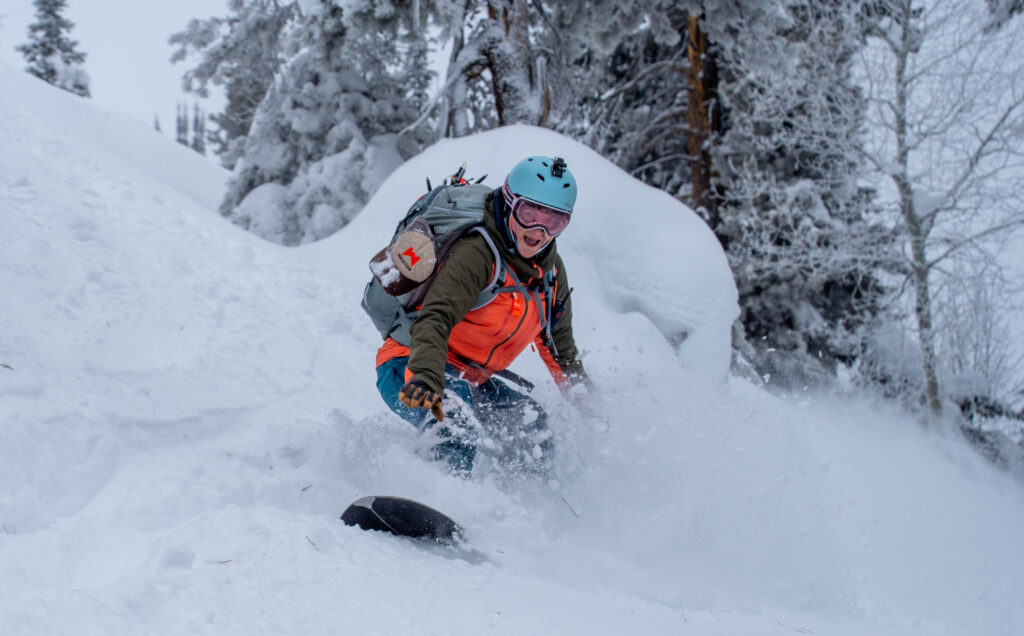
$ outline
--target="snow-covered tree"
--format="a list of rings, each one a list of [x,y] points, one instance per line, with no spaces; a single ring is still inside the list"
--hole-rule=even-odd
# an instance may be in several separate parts
[[[918,341],[924,402],[933,419],[941,413],[940,356],[934,287],[955,271],[958,259],[987,259],[996,267],[991,241],[1004,236],[1024,222],[1024,64],[1019,47],[1024,38],[1023,22],[1007,13],[1001,28],[993,28],[983,5],[965,0],[876,0],[866,5],[863,17],[872,39],[862,55],[862,74],[870,102],[868,134],[862,152],[877,171],[876,182],[900,223],[905,242],[907,281],[914,295],[911,302]]]
[[[994,264],[988,255],[980,253],[951,263],[945,270],[935,294],[936,353],[941,362],[940,373],[946,387],[945,394],[958,402],[981,398],[990,404],[1011,403],[1017,390],[1023,361],[1014,348],[1011,321],[1019,319],[1022,308],[1016,299],[1021,298],[1022,282],[1007,279],[1006,272]]]
[[[28,63],[26,71],[53,85],[80,96],[90,97],[89,78],[83,67],[86,54],[77,50],[78,42],[69,38],[69,34],[74,24],[63,15],[67,7],[65,0],[34,0],[36,22],[28,26],[29,42],[17,47]]]
[[[645,182],[682,198],[689,194],[688,182],[692,158],[687,151],[691,131],[686,122],[688,101],[687,22],[686,3],[659,2],[641,3],[619,3],[600,0],[581,0],[553,6],[553,22],[558,28],[561,54],[567,62],[575,97],[567,112],[556,109],[553,115],[554,125],[565,132],[581,139]],[[580,20],[581,15],[594,16],[592,20]]]
[[[1016,15],[1024,13],[1024,0],[986,0],[990,15],[989,29],[996,29],[1000,28]]]
[[[544,126],[548,123],[555,86],[551,83],[550,66],[558,61],[550,43],[554,33],[543,20],[544,3],[525,0],[488,0],[484,2],[464,0],[461,15],[451,16],[454,34],[446,82],[444,116],[440,123],[442,136],[461,136],[497,126],[519,123],[527,123]]]
[[[633,88],[621,86],[631,81],[630,70],[650,75],[642,70],[651,56],[643,49],[650,43],[668,48],[681,42],[677,22],[695,2],[649,1],[571,0],[563,2],[512,0],[491,0],[487,2],[463,2],[462,16],[455,19],[454,37],[446,84],[446,117],[442,127],[444,136],[459,136],[490,127],[520,122],[551,127],[585,139],[597,148],[602,140],[630,127],[617,119],[632,114],[628,107],[601,108],[594,105]],[[593,131],[603,115],[606,130]],[[658,70],[667,70],[668,65],[660,65]]]
[[[285,38],[285,49],[297,51],[280,70],[255,116],[220,212],[263,237],[286,244],[309,242],[332,234],[358,213],[380,183],[392,170],[421,149],[425,132],[409,129],[419,116],[408,72],[417,65],[409,63],[408,33],[414,23],[413,3],[370,2],[350,3],[314,0],[304,2]]]
[[[567,116],[554,112],[555,127],[584,140],[645,182],[687,201],[716,227],[715,210],[717,205],[711,151],[721,127],[718,53],[746,40],[773,34],[780,22],[777,15],[786,13],[778,2],[758,0],[699,0],[634,2],[611,2],[604,0],[578,0],[565,3],[551,3],[552,23],[558,28],[558,50],[569,66],[570,84],[575,94]]]
[[[762,376],[771,373],[774,381],[802,382],[829,377],[838,361],[849,362],[858,355],[861,332],[881,309],[883,287],[872,269],[891,258],[892,234],[870,221],[870,194],[857,188],[857,138],[864,106],[850,75],[851,57],[861,44],[846,2],[755,2],[740,0],[628,3],[579,0],[552,8],[552,22],[558,27],[580,106],[559,124],[561,129],[586,141],[640,179],[683,200],[704,216],[727,250],[741,292],[742,322],[737,341]],[[596,16],[581,23],[577,15]]]
[[[170,37],[169,43],[178,47],[170,58],[172,62],[184,62],[194,55],[198,57],[198,63],[183,74],[183,88],[201,97],[208,97],[211,85],[223,88],[226,103],[223,111],[209,116],[214,128],[207,135],[223,165],[230,168],[234,167],[259,105],[266,95],[276,73],[287,58],[295,52],[285,50],[282,36],[295,17],[296,3],[279,0],[229,0],[229,16],[190,21],[186,28]]]
[[[888,297],[880,270],[894,268],[898,255],[895,234],[874,215],[870,193],[858,184],[861,160],[857,148],[866,105],[852,76],[852,62],[862,43],[849,2],[789,1],[763,32],[739,33],[729,47],[722,47],[717,55],[722,74],[717,94],[723,113],[723,125],[710,150],[715,158],[713,176],[718,200],[715,230],[726,249],[738,284],[747,353],[760,375],[769,374],[784,386],[826,380],[834,373],[836,363],[852,364],[860,354],[866,330],[874,325]]]

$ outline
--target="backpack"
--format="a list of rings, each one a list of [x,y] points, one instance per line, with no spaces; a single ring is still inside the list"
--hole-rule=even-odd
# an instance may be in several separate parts
[[[507,269],[503,259],[483,224],[487,198],[492,194],[492,188],[478,184],[469,184],[463,181],[434,188],[414,203],[396,227],[391,243],[370,260],[370,269],[373,277],[365,287],[361,304],[384,339],[390,337],[400,344],[409,346],[411,342],[410,328],[418,315],[416,308],[422,303],[436,275],[439,264],[459,239],[473,232],[481,234],[494,256],[495,267],[492,278],[478,297],[473,309],[481,308],[493,300],[502,289]]]

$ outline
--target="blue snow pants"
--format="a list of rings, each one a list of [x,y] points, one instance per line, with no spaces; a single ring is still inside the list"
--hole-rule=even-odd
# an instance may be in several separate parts
[[[405,372],[409,357],[396,357],[377,367],[377,387],[384,401],[391,410],[423,432],[431,431],[439,439],[433,449],[434,459],[446,461],[453,473],[468,476],[472,470],[478,446],[484,444],[494,451],[500,462],[534,473],[549,461],[553,446],[545,412],[536,401],[499,380],[492,378],[480,386],[469,383],[452,365],[445,365],[445,420],[439,423],[427,409],[411,409],[400,402],[398,395],[405,382]]]

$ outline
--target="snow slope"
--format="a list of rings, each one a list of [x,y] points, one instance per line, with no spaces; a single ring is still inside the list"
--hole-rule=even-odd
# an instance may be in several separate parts
[[[736,379],[723,380],[736,295],[710,233],[681,205],[636,183],[581,146],[546,131],[518,127],[440,144],[396,171],[353,225],[320,244],[287,250],[243,233],[213,212],[225,174],[129,119],[51,89],[24,74],[0,68],[0,577],[0,634],[230,634],[441,633],[868,634],[1023,634],[1024,502],[1020,486],[973,455],[961,443],[925,433],[884,405],[818,396],[784,402]],[[500,174],[524,153],[563,152],[581,182],[580,212],[561,245],[574,283],[578,339],[606,402],[602,418],[580,415],[545,382],[534,393],[552,412],[559,451],[555,483],[534,483],[490,471],[459,481],[416,455],[416,433],[382,407],[371,370],[378,337],[357,307],[367,264],[427,175],[436,181],[464,159],[472,174]],[[346,504],[364,494],[400,494],[443,508],[466,526],[470,543],[456,553],[345,527],[336,519]],[[527,353],[518,370],[544,381],[539,364]]]

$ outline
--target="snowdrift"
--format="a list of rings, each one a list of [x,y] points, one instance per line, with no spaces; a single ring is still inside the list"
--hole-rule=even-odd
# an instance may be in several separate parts
[[[589,317],[609,310],[621,314],[634,313],[647,321],[675,346],[681,363],[694,374],[714,380],[724,379],[730,363],[731,326],[739,313],[735,286],[724,254],[710,229],[694,212],[665,193],[643,185],[587,147],[552,131],[528,126],[511,126],[490,131],[469,139],[443,140],[404,164],[386,179],[360,215],[342,231],[301,251],[302,255],[351,289],[361,289],[368,278],[367,261],[389,240],[394,227],[416,199],[426,192],[426,178],[436,185],[467,162],[467,178],[487,177],[483,182],[498,188],[509,170],[524,157],[541,154],[564,157],[578,182],[579,195],[572,222],[558,244],[577,295],[573,297],[581,348],[593,356],[621,344],[619,334],[596,330],[603,319]]]
[[[204,191],[224,173],[181,155],[175,144],[100,107],[62,94],[16,72],[0,69],[0,581],[0,634],[332,634],[336,633],[655,634],[1022,634],[1024,500],[1020,487],[956,441],[925,433],[886,406],[819,396],[783,401],[735,379],[723,383],[722,337],[733,317],[734,297],[711,238],[683,207],[631,181],[585,150],[546,132],[520,128],[447,143],[394,174],[362,217],[335,238],[307,248],[285,249],[247,235],[217,216]],[[574,282],[580,344],[606,400],[600,419],[581,415],[545,383],[534,392],[551,412],[559,451],[553,482],[536,483],[488,472],[460,481],[416,455],[416,431],[386,411],[375,392],[372,364],[379,337],[357,308],[367,264],[422,183],[469,159],[471,175],[500,174],[522,153],[563,152],[581,181],[580,213],[562,242]],[[459,552],[436,550],[345,527],[336,518],[348,503],[365,494],[399,494],[439,507],[465,525],[470,542]],[[637,216],[653,220],[663,235],[632,225]]]

